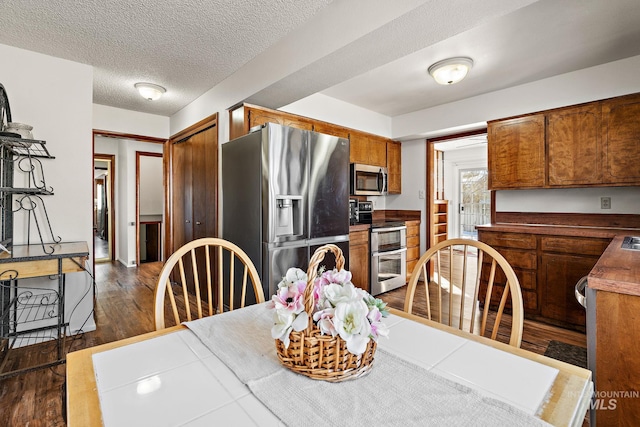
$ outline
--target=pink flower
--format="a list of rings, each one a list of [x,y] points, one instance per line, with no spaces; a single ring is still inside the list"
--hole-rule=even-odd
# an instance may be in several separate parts
[[[304,291],[306,287],[306,281],[302,280],[298,280],[298,281],[288,286],[282,286],[274,296],[273,294],[272,301],[276,310],[284,310],[296,314],[304,311]]]
[[[322,334],[326,335],[337,336],[337,331],[333,323],[334,309],[332,308],[328,308],[317,312],[313,314],[313,319],[316,323]]]
[[[371,328],[371,337],[375,342],[379,336],[388,336],[389,331],[386,325],[382,321],[383,316],[377,306],[372,306],[366,318],[369,320]]]

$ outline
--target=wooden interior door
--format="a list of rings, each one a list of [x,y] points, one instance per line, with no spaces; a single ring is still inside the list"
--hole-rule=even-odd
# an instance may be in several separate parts
[[[170,141],[170,197],[169,221],[172,225],[168,232],[167,257],[189,241],[204,237],[217,237],[218,199],[218,131],[216,114],[173,136]],[[198,265],[206,268],[204,250],[196,254]],[[192,272],[185,266],[187,276],[193,276]],[[206,287],[206,283],[201,283],[201,292]],[[198,276],[205,277],[203,270]]]
[[[171,253],[193,239],[193,234],[192,221],[193,217],[192,198],[192,143],[188,140],[174,143],[171,148],[172,162],[172,169],[171,173],[172,183],[172,214],[171,221],[173,225],[173,247]]]

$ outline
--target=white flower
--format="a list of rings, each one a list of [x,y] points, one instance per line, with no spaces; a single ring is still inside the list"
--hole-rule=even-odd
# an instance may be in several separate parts
[[[290,342],[290,334],[292,330],[299,332],[307,327],[309,319],[306,312],[295,314],[285,310],[274,310],[274,324],[272,327],[271,332],[272,338],[281,340],[284,344],[287,349]]]
[[[328,284],[323,289],[319,303],[324,308],[335,307],[342,302],[347,302],[359,299],[357,289],[350,281],[344,284],[345,285],[334,283]]]
[[[291,284],[295,283],[301,280],[305,282],[307,281],[307,274],[302,270],[298,268],[292,268],[294,267],[288,269],[286,273],[284,278],[279,282],[278,287],[279,288],[283,287],[287,287]]]
[[[335,328],[342,339],[346,341],[348,351],[356,355],[362,354],[365,350],[368,343],[371,332],[371,326],[367,317],[369,310],[367,305],[362,299],[339,303],[336,307],[333,320]]]

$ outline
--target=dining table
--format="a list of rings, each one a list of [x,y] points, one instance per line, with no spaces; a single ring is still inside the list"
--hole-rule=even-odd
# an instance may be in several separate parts
[[[199,426],[222,425],[246,426],[387,425],[461,425],[582,426],[594,388],[589,370],[394,309],[384,320],[389,336],[379,338],[372,368],[365,376],[340,382],[330,382],[309,378],[289,370],[279,362],[270,330],[274,315],[266,302],[122,340],[72,352],[67,355],[66,392],[66,413],[68,426]]]

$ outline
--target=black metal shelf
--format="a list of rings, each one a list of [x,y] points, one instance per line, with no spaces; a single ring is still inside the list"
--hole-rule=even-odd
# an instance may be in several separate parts
[[[50,154],[46,146],[46,141],[4,136],[0,136],[0,144],[12,152],[12,154],[19,156],[27,156],[35,158],[47,158],[54,159],[55,157]]]
[[[0,187],[0,193],[14,194],[35,195],[52,195],[54,194],[52,190],[48,190],[39,188],[20,188],[4,187]]]

